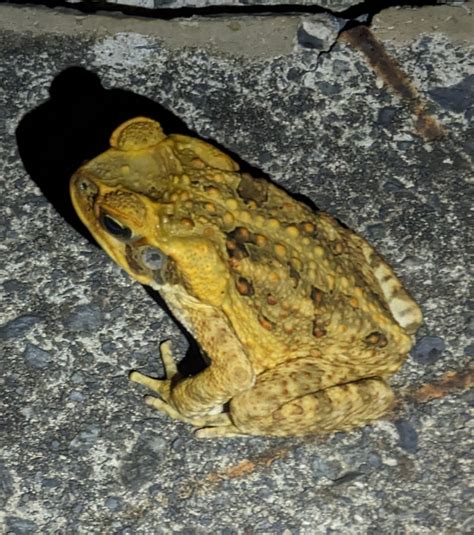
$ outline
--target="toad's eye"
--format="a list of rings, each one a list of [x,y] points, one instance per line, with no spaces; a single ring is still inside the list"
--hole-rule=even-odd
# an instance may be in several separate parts
[[[132,236],[132,231],[127,227],[122,225],[106,213],[101,213],[100,220],[101,224],[106,231],[119,239],[124,240],[129,240]]]

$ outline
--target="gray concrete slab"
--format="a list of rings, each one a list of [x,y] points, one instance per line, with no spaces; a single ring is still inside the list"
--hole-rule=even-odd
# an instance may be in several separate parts
[[[0,529],[9,534],[50,533],[106,534],[217,533],[313,534],[322,533],[471,533],[474,523],[470,506],[472,466],[472,303],[469,299],[468,214],[472,204],[472,35],[464,25],[473,18],[466,6],[383,12],[374,22],[374,33],[325,34],[325,39],[301,40],[301,24],[317,33],[311,18],[275,16],[157,21],[2,5],[0,9],[1,135],[2,234],[1,397]],[[159,341],[169,337],[184,356],[187,343],[174,323],[141,286],[133,282],[81,235],[68,203],[66,180],[82,161],[103,150],[112,127],[139,112],[161,119],[168,130],[191,131],[224,147],[293,192],[303,194],[365,236],[387,257],[423,308],[426,320],[411,356],[392,382],[400,403],[383,421],[350,433],[310,439],[243,438],[211,441],[195,440],[190,428],[151,411],[142,402],[143,390],[127,381],[128,370],[137,369],[159,376],[163,371],[157,357]]]
[[[290,2],[283,0],[101,0],[95,2],[97,6],[103,6],[108,4],[112,6],[117,6],[117,9],[130,7],[141,9],[168,9],[191,8],[212,8],[223,9],[240,7],[250,9],[261,8],[259,7],[271,9],[276,7],[292,9],[292,7],[312,9],[318,8],[334,12],[341,12],[353,7],[367,5],[363,0],[293,0]],[[442,4],[459,5],[464,3],[464,0],[438,0],[437,3]],[[79,5],[85,5],[90,2],[82,0],[65,0],[69,3]]]
[[[284,6],[289,4],[283,0],[104,0],[100,3],[105,4],[117,5],[117,8],[131,6],[135,8],[152,9],[203,8],[212,8],[214,7],[224,9],[227,7],[244,7],[248,8],[263,7],[271,8],[277,6]],[[363,3],[361,0],[292,0],[291,5],[311,8],[318,7],[338,12]],[[83,0],[65,0],[73,4],[81,4]]]

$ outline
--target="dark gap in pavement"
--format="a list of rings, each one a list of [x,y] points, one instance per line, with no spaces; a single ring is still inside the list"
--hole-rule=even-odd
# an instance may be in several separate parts
[[[20,4],[26,7],[31,6],[42,6],[54,9],[61,8],[86,14],[111,13],[121,14],[126,16],[168,20],[197,16],[206,17],[236,15],[266,15],[270,16],[298,14],[302,15],[329,14],[339,18],[354,21],[361,17],[366,17],[370,23],[373,17],[385,9],[392,7],[418,7],[443,5],[439,0],[420,0],[404,1],[390,0],[366,0],[357,5],[348,8],[342,11],[335,11],[324,7],[289,3],[277,5],[217,6],[170,8],[149,8],[119,4],[112,4],[93,0],[76,3],[70,3],[63,0],[31,0],[27,2],[23,0],[6,0],[11,4]]]

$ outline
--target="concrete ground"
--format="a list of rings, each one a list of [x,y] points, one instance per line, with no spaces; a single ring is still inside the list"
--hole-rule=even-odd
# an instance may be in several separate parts
[[[277,14],[158,20],[108,14],[87,15],[68,9],[0,5],[1,137],[1,372],[0,532],[10,534],[349,534],[472,534],[472,412],[473,300],[469,300],[468,215],[472,205],[473,95],[472,42],[472,4],[457,5],[383,10],[367,27],[344,28],[345,21],[334,15]],[[126,379],[131,368],[159,376],[158,343],[169,337],[184,356],[188,342],[170,317],[140,285],[132,281],[92,243],[73,214],[67,194],[67,179],[82,162],[103,150],[113,127],[139,113],[160,119],[167,131],[190,132],[219,145],[296,194],[302,194],[368,238],[391,263],[424,310],[425,321],[409,359],[392,381],[399,403],[385,419],[350,433],[303,439],[243,438],[198,441],[189,427],[152,411],[142,403],[143,390]],[[189,370],[195,365],[191,352],[186,360]]]

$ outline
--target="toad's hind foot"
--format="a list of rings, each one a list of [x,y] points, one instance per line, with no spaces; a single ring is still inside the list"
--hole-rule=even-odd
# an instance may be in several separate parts
[[[213,429],[215,425],[219,429],[224,429],[232,424],[228,413],[211,414],[202,416],[190,417],[185,416],[170,404],[154,396],[145,396],[145,402],[146,404],[174,419],[193,425],[195,427],[207,429]],[[198,437],[202,436],[198,434],[202,429],[198,429],[196,433]]]

